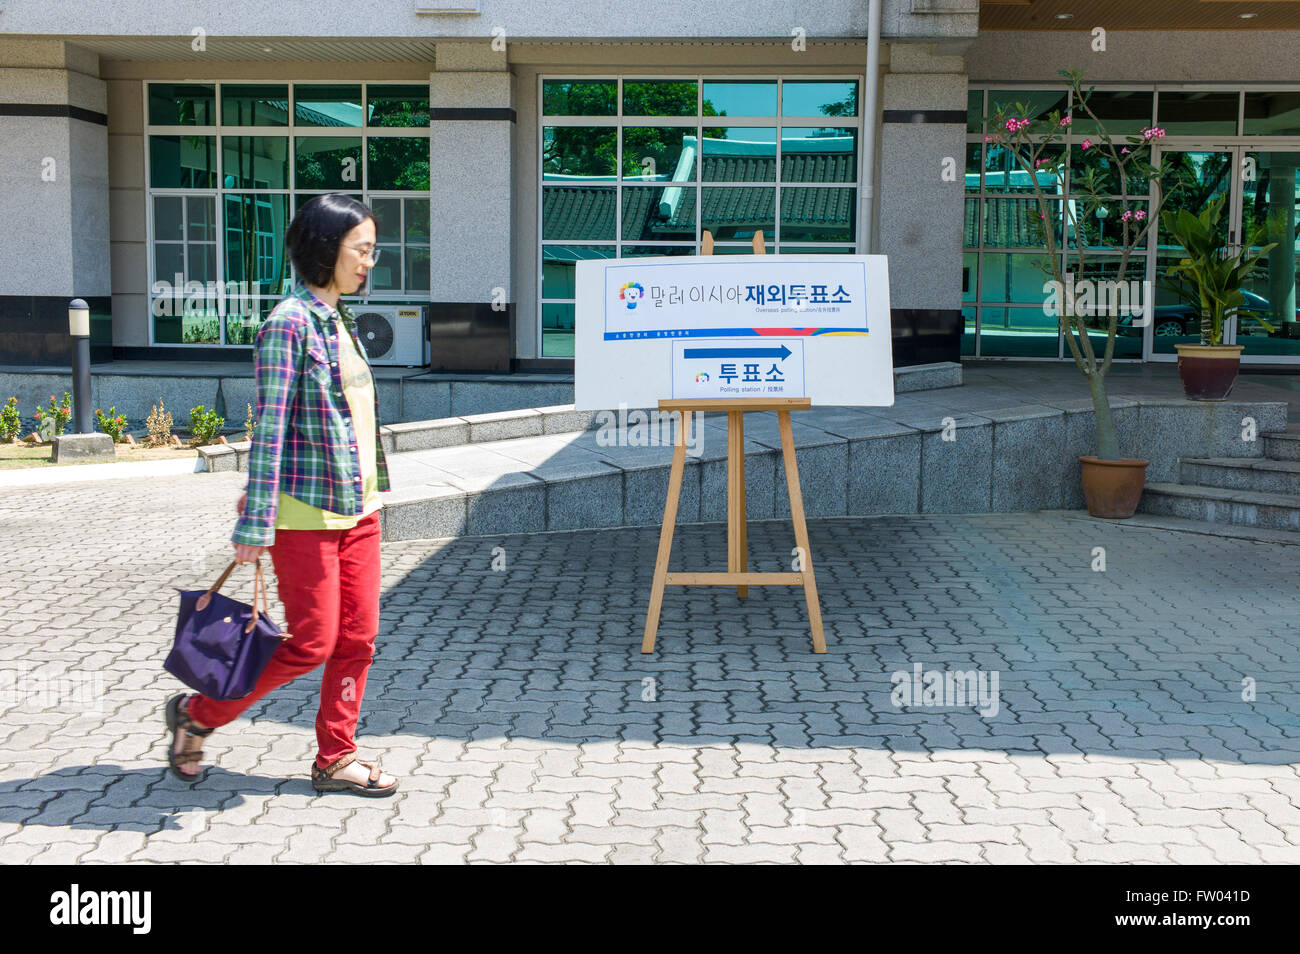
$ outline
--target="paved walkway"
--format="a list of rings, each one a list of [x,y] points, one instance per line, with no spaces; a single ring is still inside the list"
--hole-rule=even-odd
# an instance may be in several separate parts
[[[799,597],[785,588],[754,588],[744,605],[720,588],[669,591],[656,655],[638,653],[657,533],[648,528],[385,544],[381,634],[359,741],[404,781],[393,800],[313,794],[308,779],[318,674],[281,688],[206,743],[211,769],[193,789],[166,774],[161,704],[179,684],[160,668],[174,629],[175,590],[208,585],[224,565],[242,474],[212,474],[6,490],[0,497],[3,711],[0,727],[0,862],[199,861],[980,862],[1300,862],[1300,606],[1295,548],[1039,514],[822,519],[810,525],[830,652],[812,655]],[[918,663],[924,671],[973,671],[989,680],[984,704],[912,705],[894,696],[893,673],[910,679]],[[719,526],[682,528],[673,568],[716,569],[726,552]],[[776,521],[751,526],[752,569],[786,569],[793,543],[787,526]],[[40,675],[73,681],[88,673],[89,697],[39,698]]]

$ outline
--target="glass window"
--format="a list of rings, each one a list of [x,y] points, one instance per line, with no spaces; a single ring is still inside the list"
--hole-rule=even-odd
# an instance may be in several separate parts
[[[543,210],[542,239],[573,240],[613,240],[615,236],[615,210],[616,196],[614,187],[568,186],[548,186],[543,189]]]
[[[1163,91],[1159,92],[1158,109],[1158,126],[1164,129],[1167,136],[1188,135],[1223,134],[1233,135],[1237,133],[1239,94],[1235,92],[1190,91]]]
[[[197,188],[208,189],[217,187],[216,139],[212,136],[162,136],[150,135],[150,187],[155,188]]]
[[[966,149],[965,182],[965,191],[969,193],[981,191],[981,172],[983,157],[983,147],[981,143],[968,143]]]
[[[625,187],[622,191],[622,220],[621,238],[625,241],[692,241],[696,240],[695,207],[696,187]]]
[[[776,116],[777,98],[777,84],[775,80],[719,80],[704,80],[703,91],[703,116],[766,117]]]
[[[254,189],[285,189],[289,188],[288,137],[240,137],[223,136],[222,141],[223,187],[227,189],[249,190]]]
[[[575,305],[571,303],[546,302],[542,303],[542,357],[561,357],[572,358],[574,354],[574,337]]]
[[[782,84],[782,115],[789,117],[856,117],[858,113],[858,83],[854,81],[826,80],[785,80]]]
[[[151,83],[148,87],[148,122],[152,125],[175,125],[210,126],[216,123],[214,86],[210,84],[187,84]]]
[[[1037,249],[1046,247],[1046,234],[1044,228],[1044,215],[1036,198],[1014,199],[999,199],[984,200],[983,244],[987,248],[1026,248]],[[1053,222],[1054,243],[1058,250],[1061,246],[1062,201],[1048,199],[1049,215]]]
[[[227,84],[222,84],[222,124],[229,126],[288,126],[288,86],[284,84],[272,85]]]
[[[851,242],[855,240],[856,206],[856,190],[849,188],[782,188],[780,192],[780,238],[782,242],[791,241]]]
[[[1126,136],[1139,134],[1144,129],[1152,126],[1154,95],[1151,91],[1098,91],[1093,92],[1087,99],[1087,106],[1102,122],[1115,143],[1122,143]],[[1099,126],[1077,102],[1072,111],[1070,130],[1073,134],[1096,134]]]
[[[364,124],[364,113],[362,105],[362,93],[360,84],[338,85],[310,84],[294,84],[294,121],[296,125],[328,127],[340,126],[358,127]]]
[[[731,241],[751,239],[759,229],[769,238],[775,234],[776,191],[774,187],[703,187],[702,192],[702,229],[712,232],[715,241]]]
[[[430,124],[429,89],[428,84],[410,85],[387,85],[369,84],[367,88],[367,125],[378,127],[426,127]]]
[[[542,154],[543,179],[590,178],[613,178],[616,173],[616,162],[618,131],[616,127],[545,126],[543,131]]]
[[[781,181],[786,182],[813,183],[818,182],[851,182],[857,179],[857,130],[852,128],[788,127],[783,130],[781,145]]]
[[[357,188],[360,184],[362,172],[362,158],[361,139],[357,137],[313,137],[295,138],[295,188],[340,191]]]
[[[612,116],[617,114],[617,82],[613,80],[544,80],[543,85],[543,114],[562,116]]]
[[[697,254],[695,246],[690,245],[662,246],[640,245],[632,245],[622,247],[622,257],[644,257],[682,255],[689,256]]]
[[[1034,303],[1041,307],[1047,298],[1042,288],[1046,282],[1053,280],[1049,257],[1042,253],[1000,253],[986,252],[981,255],[980,274],[980,299],[985,302],[1011,302]]]
[[[428,191],[430,179],[429,154],[429,140],[425,137],[372,137],[367,140],[368,154],[366,188],[373,190],[395,190]]]
[[[1055,316],[1047,315],[1041,307],[1029,308],[1013,308],[981,307],[980,312],[980,356],[1009,357],[1058,357],[1060,346],[1059,322]]]
[[[701,179],[707,182],[753,182],[776,181],[776,127],[732,127],[714,128],[704,127]]]
[[[623,177],[641,179],[645,181],[666,181],[681,182],[694,181],[698,144],[695,127],[625,126],[623,130]]]
[[[284,252],[284,237],[289,222],[287,194],[226,194],[224,207],[225,225],[225,268],[227,281],[256,283],[259,294],[280,295],[287,293],[290,276],[288,259]]]
[[[1300,91],[1254,92],[1249,90],[1245,94],[1244,113],[1245,135],[1295,136],[1300,134]]]
[[[1059,174],[1050,170],[1064,153],[1064,146],[1059,143],[1045,148],[1040,158],[1046,160],[1034,174],[1030,172],[1003,147],[990,142],[985,149],[984,187],[986,192],[1030,194],[1034,192],[1033,182],[1035,178],[1044,190],[1049,193],[1062,191]]]
[[[696,116],[698,112],[698,83],[693,80],[656,79],[652,80],[624,80],[623,113],[628,116]]]
[[[543,250],[542,281],[543,297],[549,299],[572,299],[576,297],[576,263],[581,260],[608,258],[615,258],[615,246],[577,245],[544,245]]]
[[[1069,90],[1024,90],[989,90],[988,95],[989,116],[995,115],[1000,106],[1006,116],[1012,116],[1034,120],[1044,118],[1056,109],[1063,115],[1069,111]]]
[[[290,84],[241,83],[193,84],[147,83],[150,124],[211,125],[214,135],[165,135],[146,128],[149,159],[149,259],[157,282],[197,281],[226,287],[247,282],[248,313],[223,323],[207,303],[183,315],[170,313],[162,289],[153,295],[154,342],[249,344],[262,318],[287,291],[294,275],[283,247],[290,214],[322,192],[339,192],[376,207],[386,254],[376,281],[366,289],[427,299],[430,288],[431,245],[427,84],[306,83]],[[362,120],[378,125],[425,127],[408,132],[369,137],[369,149],[363,149]],[[282,127],[264,130],[279,135],[247,135],[258,130],[226,128],[232,125]],[[193,194],[159,195],[151,190],[193,190]],[[308,127],[325,135],[292,132],[288,125]],[[334,135],[330,127],[354,131],[353,135]],[[368,189],[406,194],[373,196]]]
[[[752,255],[752,238],[762,232],[767,253],[843,254],[855,251],[859,117],[857,79],[735,78],[712,76],[689,78],[624,78],[621,84],[610,79],[543,78],[543,110],[546,115],[613,116],[621,110],[619,121],[604,125],[582,120],[583,126],[541,125],[541,243],[540,354],[572,355],[571,308],[575,262],[585,257],[695,255],[704,231],[713,235],[717,255]]]
[[[968,93],[967,122],[967,132],[973,134],[983,133],[983,101],[984,91],[980,89],[970,89]]]

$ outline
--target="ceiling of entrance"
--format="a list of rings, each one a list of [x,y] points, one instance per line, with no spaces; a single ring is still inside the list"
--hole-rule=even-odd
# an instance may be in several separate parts
[[[1300,3],[1295,0],[980,0],[980,30],[1090,30],[1099,25],[1109,29],[1300,29]]]

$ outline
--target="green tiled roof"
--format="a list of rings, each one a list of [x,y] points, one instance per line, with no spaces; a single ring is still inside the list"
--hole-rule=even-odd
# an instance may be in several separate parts
[[[703,222],[713,226],[717,237],[726,238],[730,232],[746,239],[757,229],[770,229],[775,219],[776,188],[771,178],[775,165],[773,143],[735,142],[734,154],[728,154],[729,140],[706,140],[702,172],[704,193]],[[647,242],[693,240],[696,214],[697,188],[693,183],[676,190],[671,183],[660,183],[653,187],[637,185],[623,190],[624,218],[623,239]],[[612,239],[608,225],[614,218],[614,189],[587,185],[547,185],[543,213],[543,234],[575,241]],[[856,174],[854,141],[846,136],[820,139],[792,138],[783,143],[782,164],[783,184],[852,182]],[[809,228],[823,227],[829,232],[843,232],[852,221],[855,189],[815,189],[785,191],[783,222]],[[771,182],[751,187],[709,188],[731,182]],[[684,146],[694,147],[694,136],[685,136]]]

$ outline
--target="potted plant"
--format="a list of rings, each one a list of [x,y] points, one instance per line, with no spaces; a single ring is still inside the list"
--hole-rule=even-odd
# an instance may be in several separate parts
[[[1176,344],[1179,374],[1187,397],[1194,400],[1225,400],[1234,385],[1239,371],[1242,345],[1226,345],[1222,343],[1225,320],[1234,312],[1238,318],[1256,321],[1271,333],[1275,328],[1261,316],[1245,308],[1244,285],[1262,257],[1276,246],[1276,242],[1265,244],[1271,223],[1267,221],[1257,224],[1240,250],[1234,254],[1229,252],[1225,236],[1221,238],[1217,227],[1225,204],[1226,195],[1219,195],[1197,216],[1186,210],[1167,211],[1161,217],[1164,228],[1185,250],[1186,256],[1167,271],[1178,280],[1164,283],[1183,300],[1200,311],[1200,344]]]
[[[1008,192],[1018,191],[1035,199],[1047,259],[1044,312],[1056,316],[1073,360],[1087,381],[1096,419],[1097,454],[1079,456],[1084,497],[1093,517],[1130,518],[1140,501],[1148,460],[1122,457],[1104,381],[1112,362],[1120,312],[1133,313],[1134,302],[1111,292],[1130,287],[1127,265],[1134,251],[1143,247],[1163,201],[1159,169],[1149,161],[1151,145],[1165,135],[1163,130],[1152,127],[1116,142],[1087,102],[1092,90],[1082,89],[1082,71],[1060,70],[1073,95],[1072,114],[1057,110],[1033,119],[1029,105],[997,106],[987,121],[985,141],[1005,150],[1015,171],[1008,171]],[[1088,118],[1094,131],[1077,143],[1082,171],[1068,172],[1066,138],[1075,116]],[[1104,324],[1106,334],[1104,353],[1098,357],[1088,330]],[[1102,221],[1099,212],[1117,223],[1094,240],[1090,232],[1092,220]],[[1150,315],[1151,297],[1143,281],[1143,314]],[[1064,218],[1063,237],[1058,243],[1056,226]],[[1012,175],[1018,175],[1015,191],[1010,187]]]

